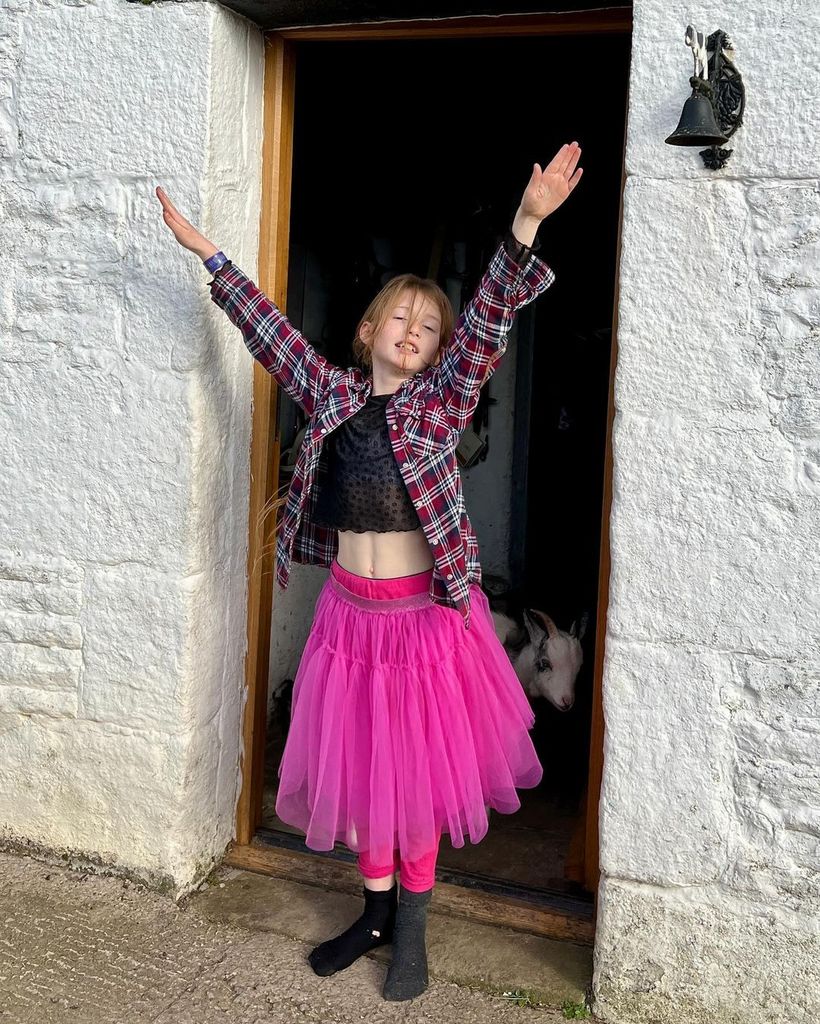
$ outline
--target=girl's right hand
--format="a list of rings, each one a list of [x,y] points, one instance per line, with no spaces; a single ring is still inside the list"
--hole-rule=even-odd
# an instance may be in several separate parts
[[[198,255],[200,259],[205,260],[220,250],[207,239],[177,211],[162,188],[158,185],[155,192],[163,207],[163,219],[173,233],[178,243]]]

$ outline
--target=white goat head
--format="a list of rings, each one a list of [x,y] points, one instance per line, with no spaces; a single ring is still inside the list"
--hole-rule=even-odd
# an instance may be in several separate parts
[[[543,696],[560,711],[568,711],[573,707],[575,699],[575,682],[583,661],[583,651],[580,642],[586,630],[588,615],[585,610],[580,619],[573,622],[568,632],[559,629],[546,613],[536,609],[524,609],[523,613],[525,634],[509,617],[497,612],[493,613],[497,636],[504,645],[513,667],[526,693],[532,697]]]

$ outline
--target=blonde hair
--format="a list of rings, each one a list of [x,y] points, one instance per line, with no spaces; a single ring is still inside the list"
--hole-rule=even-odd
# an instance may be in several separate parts
[[[434,279],[421,277],[411,273],[404,273],[391,278],[380,290],[370,303],[357,324],[352,345],[354,358],[368,372],[372,367],[371,344],[360,337],[360,331],[365,322],[372,324],[371,338],[381,330],[405,289],[409,289],[411,294],[410,303],[411,307],[407,322],[411,324],[413,311],[422,304],[426,297],[439,312],[440,322],[438,346],[432,362],[437,364],[452,334],[455,324],[453,309],[447,296]],[[274,534],[276,513],[287,502],[287,487],[279,498],[275,494],[265,504],[258,515],[256,531],[257,540],[261,542],[264,522],[269,513],[274,513]],[[275,547],[275,540],[266,548],[262,544],[253,568],[254,573],[259,560]]]

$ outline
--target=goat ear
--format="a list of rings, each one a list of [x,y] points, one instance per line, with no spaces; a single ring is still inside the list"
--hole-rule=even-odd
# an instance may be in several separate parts
[[[580,624],[578,620],[574,620],[570,628],[570,635],[579,639],[582,639],[585,633],[588,622],[588,613],[585,609],[580,618]]]
[[[531,643],[537,645],[543,636],[544,632],[543,626],[533,618],[528,609],[523,609],[523,614],[524,624]]]
[[[558,632],[557,627],[552,619],[544,612],[538,609],[530,609],[530,613],[538,619],[542,625],[542,627],[549,637],[554,637]]]

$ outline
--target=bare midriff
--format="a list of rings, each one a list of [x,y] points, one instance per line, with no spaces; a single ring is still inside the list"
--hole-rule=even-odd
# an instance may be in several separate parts
[[[431,549],[422,528],[414,530],[381,532],[369,531],[360,533],[347,530],[338,531],[338,543],[337,561],[342,568],[357,575],[372,578],[391,578],[419,573],[435,565]]]

